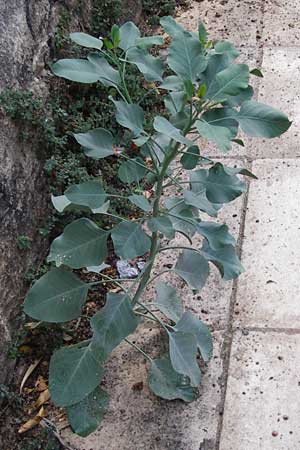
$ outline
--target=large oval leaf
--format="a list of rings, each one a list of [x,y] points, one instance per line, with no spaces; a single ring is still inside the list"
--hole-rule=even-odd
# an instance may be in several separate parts
[[[211,84],[209,89],[206,93],[206,98],[208,98],[212,101],[218,102],[222,102],[228,99],[229,97],[239,95],[242,91],[248,87],[249,75],[249,67],[244,64],[233,64],[218,73],[217,72],[215,81]]]
[[[186,402],[190,402],[194,400],[199,396],[196,388],[191,386],[186,376],[180,374],[175,371],[168,356],[162,358],[153,360],[149,371],[148,378],[149,387],[154,393],[156,395],[167,400],[180,399]]]
[[[171,69],[184,80],[189,80],[193,82],[196,80],[200,73],[204,71],[207,64],[200,41],[189,33],[185,32],[180,33],[175,35],[169,50],[168,60],[168,64]]]
[[[198,348],[204,361],[207,362],[211,358],[213,349],[213,343],[212,336],[208,327],[201,321],[189,311],[186,311],[177,323],[175,328],[177,331],[181,331],[191,333],[195,335],[197,343]]]
[[[240,110],[236,118],[238,120],[243,131],[250,136],[271,138],[279,136],[286,131],[287,131],[291,124],[286,115],[280,111],[274,108],[264,104],[253,101],[245,101],[242,105]]]
[[[140,31],[137,27],[133,22],[126,22],[119,28],[119,32],[120,40],[119,46],[122,50],[127,51],[129,48],[134,47],[137,40],[140,36]]]
[[[80,316],[83,306],[85,302],[88,290],[88,286],[72,273],[72,272],[54,268],[41,277],[32,287],[26,297],[24,304],[24,310],[26,314],[37,320],[56,323],[64,322],[72,320]]]
[[[149,251],[151,243],[149,236],[145,233],[140,225],[132,222],[122,222],[113,229],[111,234],[116,254],[123,259],[132,259],[138,256],[142,256]]]
[[[170,359],[174,370],[180,374],[188,376],[190,380],[190,385],[194,387],[198,386],[201,381],[201,372],[196,359],[197,353],[197,342],[196,338],[193,334],[186,332],[179,331],[175,331],[169,334],[169,345]]]
[[[165,118],[161,116],[156,116],[154,120],[153,126],[155,130],[161,133],[178,142],[188,146],[192,146],[190,145],[194,144],[182,135],[181,131],[172,124]]]
[[[135,330],[139,322],[138,318],[134,313],[128,296],[123,294],[118,294],[108,293],[105,306],[97,313],[93,317],[91,321],[91,325],[94,332],[92,345],[95,345],[101,349],[105,355],[111,352],[121,341]]]
[[[127,51],[127,57],[128,61],[136,65],[141,73],[143,73],[145,79],[149,82],[162,81],[162,74],[164,70],[164,66],[162,61],[160,58],[156,58],[151,55],[143,49],[139,48],[133,48]]]
[[[95,70],[98,74],[98,78],[101,83],[105,86],[109,87],[110,86],[114,87],[120,83],[120,77],[119,72],[112,67],[103,56],[102,58],[98,53],[92,53],[88,55],[88,61],[94,66]]]
[[[143,126],[144,118],[144,114],[143,110],[139,105],[135,104],[128,104],[123,101],[115,101],[112,99],[115,105],[117,110],[116,115],[116,119],[118,123],[122,126],[131,130],[134,136],[138,136],[144,131]]]
[[[86,60],[82,59],[62,59],[52,65],[51,69],[55,75],[73,81],[84,83],[93,83],[99,81],[99,75],[96,70],[94,65],[90,62]]]
[[[101,229],[90,220],[85,218],[81,218],[66,226],[63,233],[57,238],[53,242],[51,246],[49,255],[47,259],[49,261],[54,261],[57,266],[63,264],[75,269],[77,269],[88,266],[94,266],[103,263],[107,255],[107,244],[108,232]]]
[[[183,191],[185,203],[199,209],[199,210],[204,212],[213,217],[216,217],[219,209],[220,209],[220,205],[214,204],[207,199],[206,192],[204,188],[195,190],[187,190]],[[190,178],[194,180],[194,175]],[[200,184],[198,187],[200,188]]]
[[[86,206],[92,210],[99,208],[105,203],[107,196],[101,184],[97,181],[87,181],[87,182],[70,186],[65,192],[66,198],[72,203],[78,205]]]
[[[118,176],[121,181],[126,184],[137,183],[142,179],[143,179],[146,174],[147,170],[147,168],[145,165],[143,160],[139,157],[138,158],[127,160],[122,162],[118,170]]]
[[[82,400],[96,388],[100,383],[104,372],[102,367],[103,357],[100,353],[96,357],[90,345],[81,348],[77,347],[64,347],[54,353],[50,361],[49,374],[49,388],[52,401],[58,406],[67,406],[76,404]]]
[[[205,258],[197,252],[192,250],[184,250],[179,256],[175,268],[175,272],[193,289],[200,289],[204,286],[208,276],[209,272],[209,267],[207,262]]]
[[[85,133],[81,133],[73,134],[77,142],[84,147],[86,155],[95,159],[100,159],[114,154],[114,142],[112,134],[109,131],[102,128],[98,128]]]
[[[86,33],[80,32],[75,32],[70,34],[70,36],[71,40],[79,45],[87,48],[91,48],[101,50],[103,46],[103,41]]]
[[[193,172],[191,176],[191,181],[192,185],[198,186],[198,189],[205,188],[207,199],[211,202],[217,204],[227,203],[232,201],[246,191],[246,184],[235,175],[231,175],[221,163],[217,163],[208,170],[202,169]]]
[[[214,250],[220,249],[226,245],[235,245],[235,240],[233,236],[228,232],[228,226],[224,224],[214,223],[216,222],[211,222],[201,221],[197,226],[197,231],[208,240],[210,247]]]
[[[224,280],[231,280],[236,278],[245,271],[236,253],[234,246],[230,245],[227,245],[217,250],[213,250],[210,246],[205,240],[202,249],[202,253],[205,258],[209,261],[213,262],[220,272]]]
[[[97,429],[100,424],[102,420],[106,410],[109,403],[109,397],[107,393],[98,387],[93,391],[85,398],[81,402],[67,407],[67,413],[70,425],[73,431],[80,436],[85,437],[87,436]]]
[[[171,319],[175,323],[179,320],[182,315],[183,311],[182,302],[178,297],[175,289],[171,286],[163,282],[156,282],[156,293],[155,304],[158,308],[167,318]]]

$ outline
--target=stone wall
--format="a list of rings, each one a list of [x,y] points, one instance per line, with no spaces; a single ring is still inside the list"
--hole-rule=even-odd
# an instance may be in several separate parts
[[[18,136],[19,132],[18,128],[0,113],[0,275],[0,368],[0,383],[4,381],[8,373],[10,364],[6,354],[12,338],[24,293],[24,274],[31,265],[39,262],[45,254],[47,243],[39,238],[38,229],[46,215],[47,209],[47,196],[42,168],[42,162],[37,159],[34,149],[34,143],[21,142]],[[41,81],[44,69],[44,62],[49,56],[49,39],[53,33],[54,13],[55,2],[51,0],[0,0],[0,91],[7,87],[27,88],[37,89],[41,92],[47,93],[45,86]],[[28,251],[20,251],[17,246],[17,239],[18,235],[27,235],[32,241],[32,248]]]

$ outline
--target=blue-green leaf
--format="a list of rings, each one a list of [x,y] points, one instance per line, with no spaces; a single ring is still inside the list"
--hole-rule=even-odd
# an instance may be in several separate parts
[[[195,208],[185,203],[181,198],[176,197],[172,198],[172,197],[165,200],[166,207],[169,212],[169,217],[172,223],[175,230],[183,233],[190,237],[194,235],[196,231],[196,224],[197,224]]]
[[[81,32],[75,32],[70,34],[70,36],[71,40],[79,45],[87,48],[91,48],[101,50],[103,46],[103,42],[99,39],[88,34]]]
[[[218,73],[217,72],[215,80],[210,86],[206,93],[206,97],[215,102],[222,102],[228,99],[229,97],[238,95],[242,91],[248,87],[249,75],[249,69],[247,65],[243,64],[233,64]]]
[[[107,195],[99,181],[88,181],[83,183],[70,186],[65,192],[66,197],[72,204],[85,206],[93,210],[99,208],[106,202]]]
[[[112,134],[108,131],[102,128],[98,128],[85,133],[81,133],[73,134],[77,142],[84,147],[84,150],[87,156],[96,159],[101,159],[114,154],[114,142]]]
[[[147,36],[139,38],[136,41],[136,46],[142,48],[148,48],[153,46],[156,45],[160,46],[164,44],[164,40],[162,36],[156,35],[158,36],[153,35],[155,36]]]
[[[155,395],[168,400],[180,399],[186,402],[190,402],[194,400],[199,396],[196,388],[191,386],[186,376],[182,375],[175,371],[170,360],[169,356],[166,356],[152,361],[148,376],[148,381],[150,389],[154,392]]]
[[[147,199],[142,195],[133,194],[127,198],[131,200],[129,201],[141,209],[146,212],[148,212],[152,211],[152,209],[151,205]]]
[[[182,301],[178,297],[175,288],[163,282],[156,282],[156,293],[155,304],[157,307],[167,318],[171,319],[175,323],[179,320],[183,313]]]
[[[208,170],[202,169],[192,172],[191,181],[195,186],[198,185],[198,189],[205,188],[207,198],[210,202],[218,204],[227,203],[232,201],[246,191],[246,184],[235,175],[229,174],[221,163],[217,163]]]
[[[76,276],[72,272],[54,268],[41,277],[32,287],[26,297],[24,304],[24,312],[36,320],[41,320],[47,322],[58,323],[72,320],[80,316],[83,306],[85,302],[88,290],[88,285],[84,283]]]
[[[213,347],[213,342],[211,333],[208,327],[194,315],[190,311],[186,311],[182,316],[175,326],[176,331],[180,331],[194,334],[197,342],[197,346],[204,361],[208,362],[212,355]]]
[[[52,242],[47,260],[55,262],[58,267],[62,264],[75,269],[77,269],[88,266],[99,265],[106,259],[107,253],[107,246],[108,232],[100,228],[93,222],[86,218],[80,218],[65,227],[64,232]]]
[[[162,81],[162,76],[164,69],[164,64],[160,58],[156,58],[151,55],[143,49],[139,48],[133,48],[127,51],[127,57],[128,61],[136,65],[141,73],[144,75],[145,79],[149,82],[158,81]]]
[[[197,341],[195,335],[188,332],[176,331],[169,333],[169,345],[170,359],[173,367],[175,371],[181,374],[189,377],[190,381],[190,385],[195,387],[199,385],[201,381],[201,372],[196,359],[197,353]]]
[[[116,101],[112,99],[115,105],[117,110],[116,115],[116,119],[118,123],[122,126],[131,130],[134,136],[138,136],[144,132],[143,126],[144,120],[144,114],[143,110],[139,105],[135,104],[128,104],[123,101]]]
[[[197,165],[199,161],[200,153],[199,147],[196,145],[192,145],[194,146],[188,147],[188,148],[182,156],[180,161],[182,165],[186,170],[190,170],[194,169]]]
[[[70,406],[66,407],[69,422],[72,429],[76,434],[82,437],[86,437],[97,429],[100,424],[102,420],[106,410],[109,403],[109,397],[107,393],[98,387],[93,391],[86,397],[80,402]]]
[[[204,57],[202,46],[199,40],[191,35],[191,33],[183,32],[179,34],[176,34],[171,44],[167,61],[170,68],[179,76],[184,80],[196,81],[199,74],[205,70],[207,63],[205,56]]]
[[[111,234],[116,254],[123,259],[132,259],[138,256],[142,256],[149,251],[151,243],[149,236],[145,233],[140,225],[136,223],[123,221],[119,224],[113,229]]]
[[[174,140],[185,145],[191,146],[193,143],[183,136],[180,130],[173,125],[165,118],[161,116],[156,116],[154,120],[154,124],[153,125],[154,129],[160,133],[162,133]]]
[[[160,19],[160,23],[162,27],[165,31],[168,34],[172,37],[176,36],[178,33],[182,33],[186,31],[185,30],[180,24],[176,22],[174,18],[170,16],[165,16]]]
[[[279,136],[290,128],[291,123],[286,115],[280,111],[274,108],[264,104],[253,101],[247,101],[242,104],[239,112],[236,117],[243,131],[250,136],[272,138]]]
[[[53,64],[51,67],[52,72],[56,75],[63,78],[73,81],[83,83],[93,83],[99,81],[99,75],[95,67],[91,62],[84,59],[62,59]]]
[[[206,193],[206,189],[197,184],[196,178],[193,171],[191,178],[191,182],[196,183],[192,185],[193,190],[187,190],[183,191],[185,204],[192,206],[204,212],[213,217],[216,217],[220,208],[220,205],[214,204],[207,199]]]
[[[140,31],[137,27],[133,22],[125,22],[119,29],[120,41],[119,46],[122,50],[126,51],[130,48],[135,46],[136,44],[137,39],[140,38]]]
[[[121,341],[135,330],[139,322],[138,318],[134,313],[128,296],[124,294],[118,294],[108,293],[105,306],[91,318],[91,325],[94,333],[92,342],[92,346],[103,350],[104,355],[109,354]]]
[[[61,348],[53,354],[50,361],[49,374],[49,388],[52,400],[56,406],[68,406],[76,404],[85,398],[100,384],[104,372],[102,367],[103,357],[100,353],[96,356],[90,345],[81,348],[73,346]]]
[[[146,168],[143,160],[139,157],[134,159],[133,159],[122,162],[118,170],[118,176],[120,180],[124,183],[130,184],[135,182],[136,183],[143,179],[147,172],[147,168]]]
[[[175,266],[175,272],[193,289],[201,290],[204,285],[206,281],[209,274],[209,268],[208,264],[206,260],[202,255],[195,251],[191,249],[192,250],[184,250],[179,256],[177,262]]]
[[[236,254],[235,249],[232,245],[227,245],[217,250],[213,250],[210,246],[207,241],[205,241],[201,250],[204,257],[209,261],[213,262],[219,270],[224,280],[230,280],[238,277],[242,273],[245,271],[239,259]]]
[[[149,228],[152,232],[159,232],[166,236],[168,240],[169,239],[173,239],[175,237],[175,233],[172,222],[168,217],[164,216],[159,216],[161,217],[154,217],[147,222],[147,224]]]
[[[98,74],[98,78],[101,83],[105,86],[109,87],[110,86],[114,87],[120,83],[120,77],[119,72],[112,67],[107,61],[104,57],[98,56],[100,55],[96,53],[92,53],[88,55],[88,61],[94,66],[96,71]]]
[[[197,231],[208,240],[210,247],[214,250],[218,250],[227,245],[235,245],[235,240],[233,236],[228,232],[228,227],[224,224],[220,224],[212,222],[201,221],[197,226]]]

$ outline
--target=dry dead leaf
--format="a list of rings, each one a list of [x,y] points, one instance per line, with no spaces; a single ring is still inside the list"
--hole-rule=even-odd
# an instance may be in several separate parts
[[[31,330],[33,330],[39,326],[42,322],[42,321],[38,322],[29,322],[25,324],[25,327]]]
[[[152,192],[150,191],[144,191],[143,193],[146,198],[148,199],[152,196]]]
[[[66,333],[63,333],[63,340],[66,342],[68,342],[72,340],[74,338]]]
[[[41,407],[37,415],[30,419],[19,428],[18,433],[21,434],[26,432],[38,425],[43,418],[47,416],[47,414],[44,408],[45,407]]]
[[[44,390],[46,391],[41,392],[41,393],[35,403],[35,407],[38,408],[48,401],[50,398],[50,393],[48,389]]]
[[[32,353],[32,348],[30,346],[26,345],[21,345],[23,346],[20,346],[18,350],[20,353],[27,354]]]
[[[41,357],[39,360],[37,360],[29,366],[25,373],[23,378],[21,382],[20,389],[20,395],[22,392],[23,388],[25,384],[28,379],[40,362],[41,361]]]
[[[35,384],[36,390],[40,392],[44,391],[49,388],[48,387],[46,380],[42,377],[44,376],[39,375]]]

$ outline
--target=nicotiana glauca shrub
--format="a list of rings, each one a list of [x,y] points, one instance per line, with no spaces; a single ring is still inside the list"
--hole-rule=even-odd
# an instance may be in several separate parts
[[[281,135],[289,128],[290,122],[283,113],[269,106],[252,100],[253,90],[249,82],[250,75],[262,76],[258,68],[250,71],[248,65],[235,62],[239,53],[229,41],[209,42],[203,23],[197,32],[188,32],[170,17],[163,17],[160,24],[172,39],[167,58],[153,56],[148,50],[165,42],[161,36],[141,37],[139,29],[131,22],[112,27],[109,37],[100,39],[81,33],[70,34],[75,43],[91,50],[85,59],[63,59],[52,65],[53,74],[68,80],[83,83],[101,83],[110,89],[109,100],[114,104],[116,121],[125,131],[117,136],[102,127],[73,135],[87,157],[95,160],[114,155],[119,159],[118,178],[132,190],[127,199],[142,212],[139,216],[129,220],[110,213],[110,193],[97,178],[71,186],[60,196],[52,198],[53,204],[59,212],[75,210],[88,214],[89,218],[80,218],[67,225],[62,234],[53,241],[48,258],[54,267],[34,284],[25,300],[25,313],[39,321],[63,323],[80,317],[88,292],[94,285],[109,282],[120,290],[108,293],[105,306],[90,319],[92,338],[79,344],[63,347],[54,353],[50,362],[49,385],[52,400],[57,406],[66,408],[71,426],[76,433],[85,436],[96,429],[108,404],[108,394],[100,388],[106,360],[112,350],[124,340],[147,358],[149,365],[148,387],[157,395],[167,400],[180,399],[189,402],[196,398],[201,376],[197,355],[207,362],[212,354],[212,340],[209,328],[191,312],[185,309],[175,288],[159,279],[160,274],[150,277],[158,254],[176,249],[181,252],[170,270],[183,280],[191,290],[200,290],[208,279],[210,262],[216,266],[226,281],[239,276],[243,269],[235,250],[235,240],[226,226],[207,218],[216,218],[223,205],[234,200],[246,191],[246,184],[238,175],[254,177],[247,169],[228,167],[205,157],[197,143],[200,137],[213,142],[223,154],[229,151],[233,142],[244,145],[237,136],[240,127],[248,136],[271,138]],[[108,239],[112,240],[115,256],[127,260],[145,255],[146,265],[136,279],[112,278],[103,274],[99,282],[85,283],[71,270],[83,268],[100,273],[106,265]],[[138,101],[134,103],[126,82],[126,73],[130,65],[136,66],[143,76],[149,91],[156,89],[164,96],[166,114],[156,116],[151,124],[145,125],[144,112]],[[154,360],[128,338],[144,319],[156,322],[168,336],[169,352]],[[115,224],[111,229],[102,229],[90,218],[93,213],[96,219],[102,215],[114,216]],[[154,282],[155,294],[152,302],[143,302],[144,290]],[[187,239],[187,246],[171,245],[178,232]],[[163,196],[166,187],[174,186],[179,194],[173,197]],[[194,235],[203,236],[201,248],[191,246]],[[145,187],[153,185],[153,196],[149,199],[144,195]],[[178,165],[189,172],[189,180],[182,178]]]

